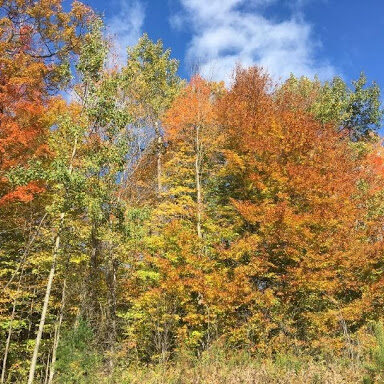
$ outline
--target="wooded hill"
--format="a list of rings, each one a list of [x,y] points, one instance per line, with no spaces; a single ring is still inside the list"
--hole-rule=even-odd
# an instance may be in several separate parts
[[[282,353],[302,351],[309,356],[345,356],[356,362],[373,347],[372,324],[384,316],[384,151],[377,131],[381,123],[380,89],[374,84],[367,84],[364,74],[349,86],[339,76],[328,82],[293,76],[276,84],[262,67],[235,68],[232,82],[228,85],[193,75],[189,81],[178,78],[178,63],[159,41],[154,43],[144,34],[135,46],[127,47],[128,59],[121,65],[114,65],[112,45],[99,16],[76,0],[69,11],[64,10],[60,0],[0,0],[0,313],[1,383],[86,383],[97,365],[106,375],[121,364],[171,362],[184,353],[197,357],[218,346],[253,356],[272,358]]]

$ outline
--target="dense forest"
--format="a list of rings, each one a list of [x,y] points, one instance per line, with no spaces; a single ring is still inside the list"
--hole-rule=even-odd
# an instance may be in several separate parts
[[[179,78],[178,63],[160,41],[153,42],[144,34],[134,46],[127,47],[127,60],[121,64],[114,53],[114,38],[94,11],[76,0],[68,10],[57,0],[0,0],[0,339],[1,383],[360,383],[384,382],[384,273],[384,151],[379,133],[382,115],[379,86],[368,83],[364,75],[347,85],[340,76],[326,82],[293,75],[284,81],[274,81],[262,67],[235,67],[231,83],[214,82],[193,72],[189,80]]]

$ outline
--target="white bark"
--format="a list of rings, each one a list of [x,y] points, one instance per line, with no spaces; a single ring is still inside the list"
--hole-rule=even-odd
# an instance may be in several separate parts
[[[162,190],[162,159],[163,141],[159,127],[159,125],[157,121],[155,123],[155,131],[157,143],[157,188],[158,194],[159,196]]]
[[[200,140],[199,136],[200,132],[200,129],[198,124],[196,127],[196,146],[195,169],[195,180],[196,184],[197,204],[197,230],[198,238],[201,239],[202,237],[201,221],[202,211],[202,204],[201,181],[201,172],[200,167],[201,161]]]
[[[6,343],[3,360],[2,369],[1,380],[1,384],[3,384],[5,381],[6,366],[7,362],[8,355],[10,343],[13,327],[13,322],[15,315],[16,299],[14,299],[13,304],[12,313],[11,315],[10,324],[8,329],[8,333]]]
[[[52,262],[51,267],[48,278],[41,316],[38,331],[36,337],[34,350],[30,366],[29,376],[28,380],[28,384],[33,384],[39,350],[47,313],[52,285],[56,267],[57,258],[60,248],[61,235],[61,231],[63,226],[65,216],[65,212],[60,213],[58,230],[55,238],[53,252]],[[69,165],[68,171],[71,176],[73,169],[73,160],[75,156],[77,148],[77,138],[76,136],[74,143]]]
[[[64,280],[62,294],[61,308],[60,311],[59,319],[55,327],[54,342],[52,351],[52,355],[49,375],[48,384],[52,384],[55,372],[55,367],[57,352],[57,350],[60,338],[60,332],[63,319],[65,303],[66,293],[66,280]]]
[[[62,223],[64,219],[65,214],[61,212],[60,217],[60,226],[57,234],[55,238],[55,243],[53,253],[53,258],[49,275],[44,299],[42,312],[38,330],[36,338],[34,350],[30,366],[29,376],[28,380],[28,384],[33,384],[36,367],[39,350],[40,345],[46,318],[52,285],[56,267],[57,256],[60,248],[60,235]]]
[[[6,343],[4,353],[3,361],[2,366],[2,370],[0,382],[1,384],[5,383],[6,367],[8,356],[10,345],[13,328],[13,324],[15,316],[17,299],[20,291],[22,278],[24,274],[24,267],[23,265],[18,282],[16,294],[13,301],[13,304],[11,316]]]

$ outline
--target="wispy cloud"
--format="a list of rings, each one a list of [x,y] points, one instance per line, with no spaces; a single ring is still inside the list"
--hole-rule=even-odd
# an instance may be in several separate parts
[[[234,67],[238,62],[246,66],[254,64],[259,64],[268,70],[275,79],[287,78],[291,73],[310,76],[318,74],[320,78],[328,78],[334,74],[334,68],[328,63],[319,61],[315,54],[321,43],[314,38],[312,28],[301,16],[293,14],[285,20],[278,22],[271,20],[264,16],[263,9],[273,3],[278,4],[282,0],[254,0],[250,3],[245,0],[179,0],[183,8],[183,13],[176,15],[171,20],[174,26],[180,26],[188,23],[192,29],[192,36],[186,52],[186,62],[197,64],[202,74],[215,80],[228,80]]]
[[[108,32],[112,35],[114,43],[114,48],[117,55],[117,59],[120,63],[124,63],[127,57],[126,48],[131,45],[135,45],[142,32],[145,16],[145,11],[143,3],[137,0],[120,0],[118,12],[111,18],[107,20]]]

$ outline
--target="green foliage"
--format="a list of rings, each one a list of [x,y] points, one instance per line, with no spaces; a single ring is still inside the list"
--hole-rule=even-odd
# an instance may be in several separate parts
[[[100,368],[101,358],[95,346],[94,335],[90,327],[84,320],[80,320],[78,324],[72,329],[64,330],[57,352],[57,362],[56,366],[58,375],[57,382],[64,384],[86,384],[97,383],[97,377],[93,374]]]
[[[316,77],[313,81],[305,77],[297,78],[292,75],[281,88],[284,90],[289,90],[302,98],[305,106],[318,120],[324,124],[332,123],[336,125],[338,129],[345,130],[353,141],[366,140],[370,137],[370,133],[376,133],[380,126],[383,115],[380,98],[380,89],[375,82],[368,86],[366,76],[362,72],[358,79],[352,82],[351,88],[339,77],[335,77],[329,82],[321,83]]]
[[[342,129],[345,129],[353,140],[357,140],[367,138],[370,132],[376,132],[380,125],[383,113],[380,107],[380,90],[377,84],[373,83],[371,86],[367,86],[367,80],[363,72],[358,79],[352,82],[353,89],[348,88],[342,79],[338,77],[334,78],[331,83],[325,83],[321,93],[320,100],[314,108],[316,114],[320,120],[326,123],[332,121],[338,121]]]
[[[380,383],[384,382],[384,326],[381,320],[373,324],[373,328],[375,339],[376,345],[371,349],[370,354],[371,362],[367,366],[368,371],[369,375],[364,378],[364,383],[368,384],[373,383]]]
[[[128,47],[128,55],[127,64],[123,71],[125,81],[133,97],[137,99],[141,105],[141,117],[148,119],[151,123],[155,123],[169,106],[183,84],[177,75],[178,61],[170,58],[171,50],[163,50],[163,44],[160,39],[154,44],[145,33],[134,47]]]
[[[82,76],[84,82],[92,81],[96,81],[100,78],[102,69],[103,69],[108,51],[106,42],[103,36],[103,21],[99,18],[95,18],[91,24],[89,33],[85,37],[81,50],[80,57],[76,67],[78,71]]]
[[[38,180],[42,181],[48,179],[47,170],[42,161],[36,160],[31,160],[24,166],[17,166],[10,169],[5,175],[13,187],[25,185],[32,181]]]

